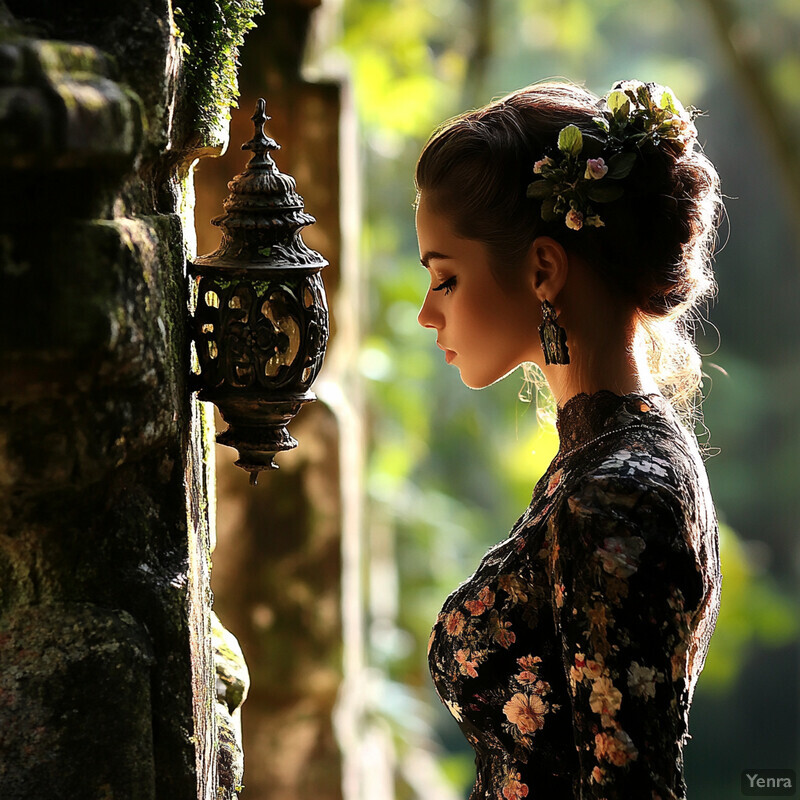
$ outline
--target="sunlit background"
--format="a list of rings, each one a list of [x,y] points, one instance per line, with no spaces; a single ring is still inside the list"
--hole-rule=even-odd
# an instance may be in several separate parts
[[[557,447],[553,430],[537,426],[535,409],[519,400],[520,374],[479,393],[466,388],[415,318],[428,281],[419,265],[413,222],[413,170],[417,155],[434,126],[450,116],[534,81],[565,76],[602,95],[618,79],[633,78],[669,84],[683,102],[706,111],[697,123],[704,148],[720,172],[727,205],[716,264],[719,293],[700,336],[706,372],[704,414],[710,432],[708,470],[720,520],[724,583],[721,614],[694,701],[685,767],[690,796],[698,800],[738,797],[742,769],[798,767],[798,540],[800,455],[800,268],[798,255],[800,202],[800,0],[347,0],[323,5],[324,22],[308,56],[314,74],[348,76],[357,115],[360,187],[360,262],[366,294],[366,329],[356,357],[368,400],[364,571],[366,575],[367,662],[378,689],[371,694],[371,718],[393,750],[395,797],[440,800],[466,797],[474,779],[473,754],[431,688],[424,653],[432,623],[446,596],[473,571],[487,548],[506,536]]]

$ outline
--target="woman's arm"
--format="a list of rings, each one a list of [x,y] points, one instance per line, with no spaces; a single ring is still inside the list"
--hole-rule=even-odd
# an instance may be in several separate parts
[[[551,518],[549,535],[553,536],[553,599],[556,628],[561,638],[563,665],[570,689],[574,737],[581,768],[575,782],[575,798],[674,800],[685,797],[682,750],[688,727],[687,654],[693,634],[693,618],[702,596],[702,578],[697,561],[686,540],[688,515],[683,510],[688,500],[640,475],[622,476],[605,474],[585,477]]]

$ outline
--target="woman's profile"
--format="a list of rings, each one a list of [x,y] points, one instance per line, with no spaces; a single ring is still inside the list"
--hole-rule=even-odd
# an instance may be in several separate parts
[[[418,317],[469,387],[483,388],[525,363],[539,365],[557,402],[559,449],[510,535],[487,553],[473,575],[447,598],[430,635],[429,662],[436,690],[476,752],[477,777],[470,798],[677,800],[685,797],[683,755],[693,694],[716,622],[721,590],[717,525],[703,464],[692,428],[701,364],[690,331],[694,311],[714,291],[710,263],[720,203],[718,175],[697,144],[693,116],[666,87],[626,80],[601,99],[574,84],[538,83],[448,122],[429,139],[417,164],[417,230],[422,261],[432,280]]]

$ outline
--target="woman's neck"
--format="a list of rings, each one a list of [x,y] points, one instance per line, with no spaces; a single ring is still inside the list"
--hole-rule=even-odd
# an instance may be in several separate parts
[[[551,365],[543,367],[543,371],[558,405],[562,405],[575,395],[582,393],[590,394],[602,390],[608,390],[620,395],[632,393],[649,393],[658,392],[658,387],[649,370],[646,358],[635,345],[635,334],[631,327],[618,330],[616,334],[605,325],[594,332],[589,325],[589,330],[584,330],[581,337],[574,336],[568,342],[570,350],[570,365]]]
[[[575,395],[606,390],[622,395],[634,392],[649,393],[659,391],[649,370],[643,335],[637,335],[641,325],[634,303],[619,291],[615,290],[583,259],[573,255],[569,260],[569,268],[564,282],[555,302],[560,312],[557,323],[565,329],[570,358],[570,364],[544,366],[543,370],[557,403],[562,405]]]

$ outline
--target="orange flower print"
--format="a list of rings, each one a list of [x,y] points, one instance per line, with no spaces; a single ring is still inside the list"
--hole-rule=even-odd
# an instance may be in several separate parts
[[[564,584],[560,582],[556,582],[554,587],[555,591],[555,597],[556,607],[560,609],[563,607],[566,588]]]
[[[585,653],[580,652],[576,652],[574,659],[575,664],[570,671],[570,678],[574,694],[575,689],[575,684],[580,683],[587,679],[595,681],[602,676],[607,673],[602,654],[596,653],[594,659],[586,659]]]
[[[671,677],[674,682],[684,677],[684,672],[686,668],[686,654],[688,649],[688,645],[686,641],[680,641],[677,645],[675,650],[671,658]]]
[[[523,735],[535,732],[544,727],[544,716],[547,710],[546,705],[538,695],[528,695],[521,693],[516,693],[505,705],[503,709],[505,716]]]
[[[478,665],[478,660],[470,660],[470,650],[460,649],[455,654],[456,661],[459,663],[459,669],[462,674],[475,678],[479,676],[476,668]]]
[[[462,613],[456,609],[448,613],[445,617],[445,629],[450,636],[460,636],[463,631],[465,623],[465,619]]]
[[[448,709],[454,718],[459,722],[463,721],[462,710],[460,705],[456,702],[449,700],[444,700],[445,704]]]
[[[592,627],[598,629],[602,636],[606,637],[606,628],[608,621],[606,614],[607,607],[602,603],[598,602],[586,610],[587,615]]]
[[[521,782],[521,773],[509,773],[504,784],[502,791],[502,795],[505,800],[519,800],[528,796],[529,788],[526,784]]]
[[[494,640],[503,648],[508,649],[516,640],[516,636],[514,632],[510,630],[511,625],[511,621],[501,621],[497,610],[492,610],[489,622],[489,629]]]
[[[663,677],[657,674],[654,668],[643,666],[634,660],[628,670],[628,674],[627,683],[632,695],[644,698],[655,698],[655,683],[663,681]]]
[[[516,676],[516,680],[523,685],[535,684],[538,680],[537,672],[538,668],[538,664],[542,662],[542,658],[529,655],[517,659],[517,663],[522,667],[522,671]],[[541,694],[543,692],[537,692]]]
[[[604,715],[613,716],[616,711],[620,708],[622,700],[622,694],[613,684],[611,680],[607,677],[600,677],[592,683],[592,692],[589,701],[590,706],[593,712]]]
[[[507,593],[512,603],[516,604],[520,602],[525,602],[529,599],[525,589],[525,584],[517,575],[511,574],[506,574],[499,577],[498,585],[501,590]]]
[[[606,774],[604,769],[598,766],[595,766],[592,771],[591,778],[594,783],[600,784],[604,783]]]
[[[602,676],[606,672],[603,655],[599,653],[595,653],[594,659],[590,659],[586,661],[585,666],[584,673],[586,677],[593,681]]]
[[[472,616],[479,616],[494,605],[495,597],[494,593],[490,589],[486,585],[479,594],[477,600],[471,600],[463,603]]]
[[[623,766],[629,762],[637,759],[638,751],[630,737],[624,730],[618,729],[613,734],[602,732],[595,735],[595,756],[598,760],[604,759],[616,766]]]
[[[514,632],[504,629],[510,627],[511,623],[506,621],[503,628],[499,629],[494,638],[502,647],[506,649],[515,642],[516,636]]]
[[[549,683],[538,679],[532,688],[533,692],[539,695],[543,696],[547,694],[551,691],[551,687]]]
[[[575,654],[574,663],[570,670],[570,683],[573,695],[575,693],[577,684],[583,681],[584,675],[584,670],[586,663],[586,658],[584,653],[579,652]]]
[[[548,483],[546,491],[546,495],[548,496],[552,495],[559,485],[563,476],[563,469],[559,469],[552,475]]]
[[[533,517],[527,523],[532,526],[538,524],[541,520],[545,518],[550,511],[554,503],[549,502]]]

